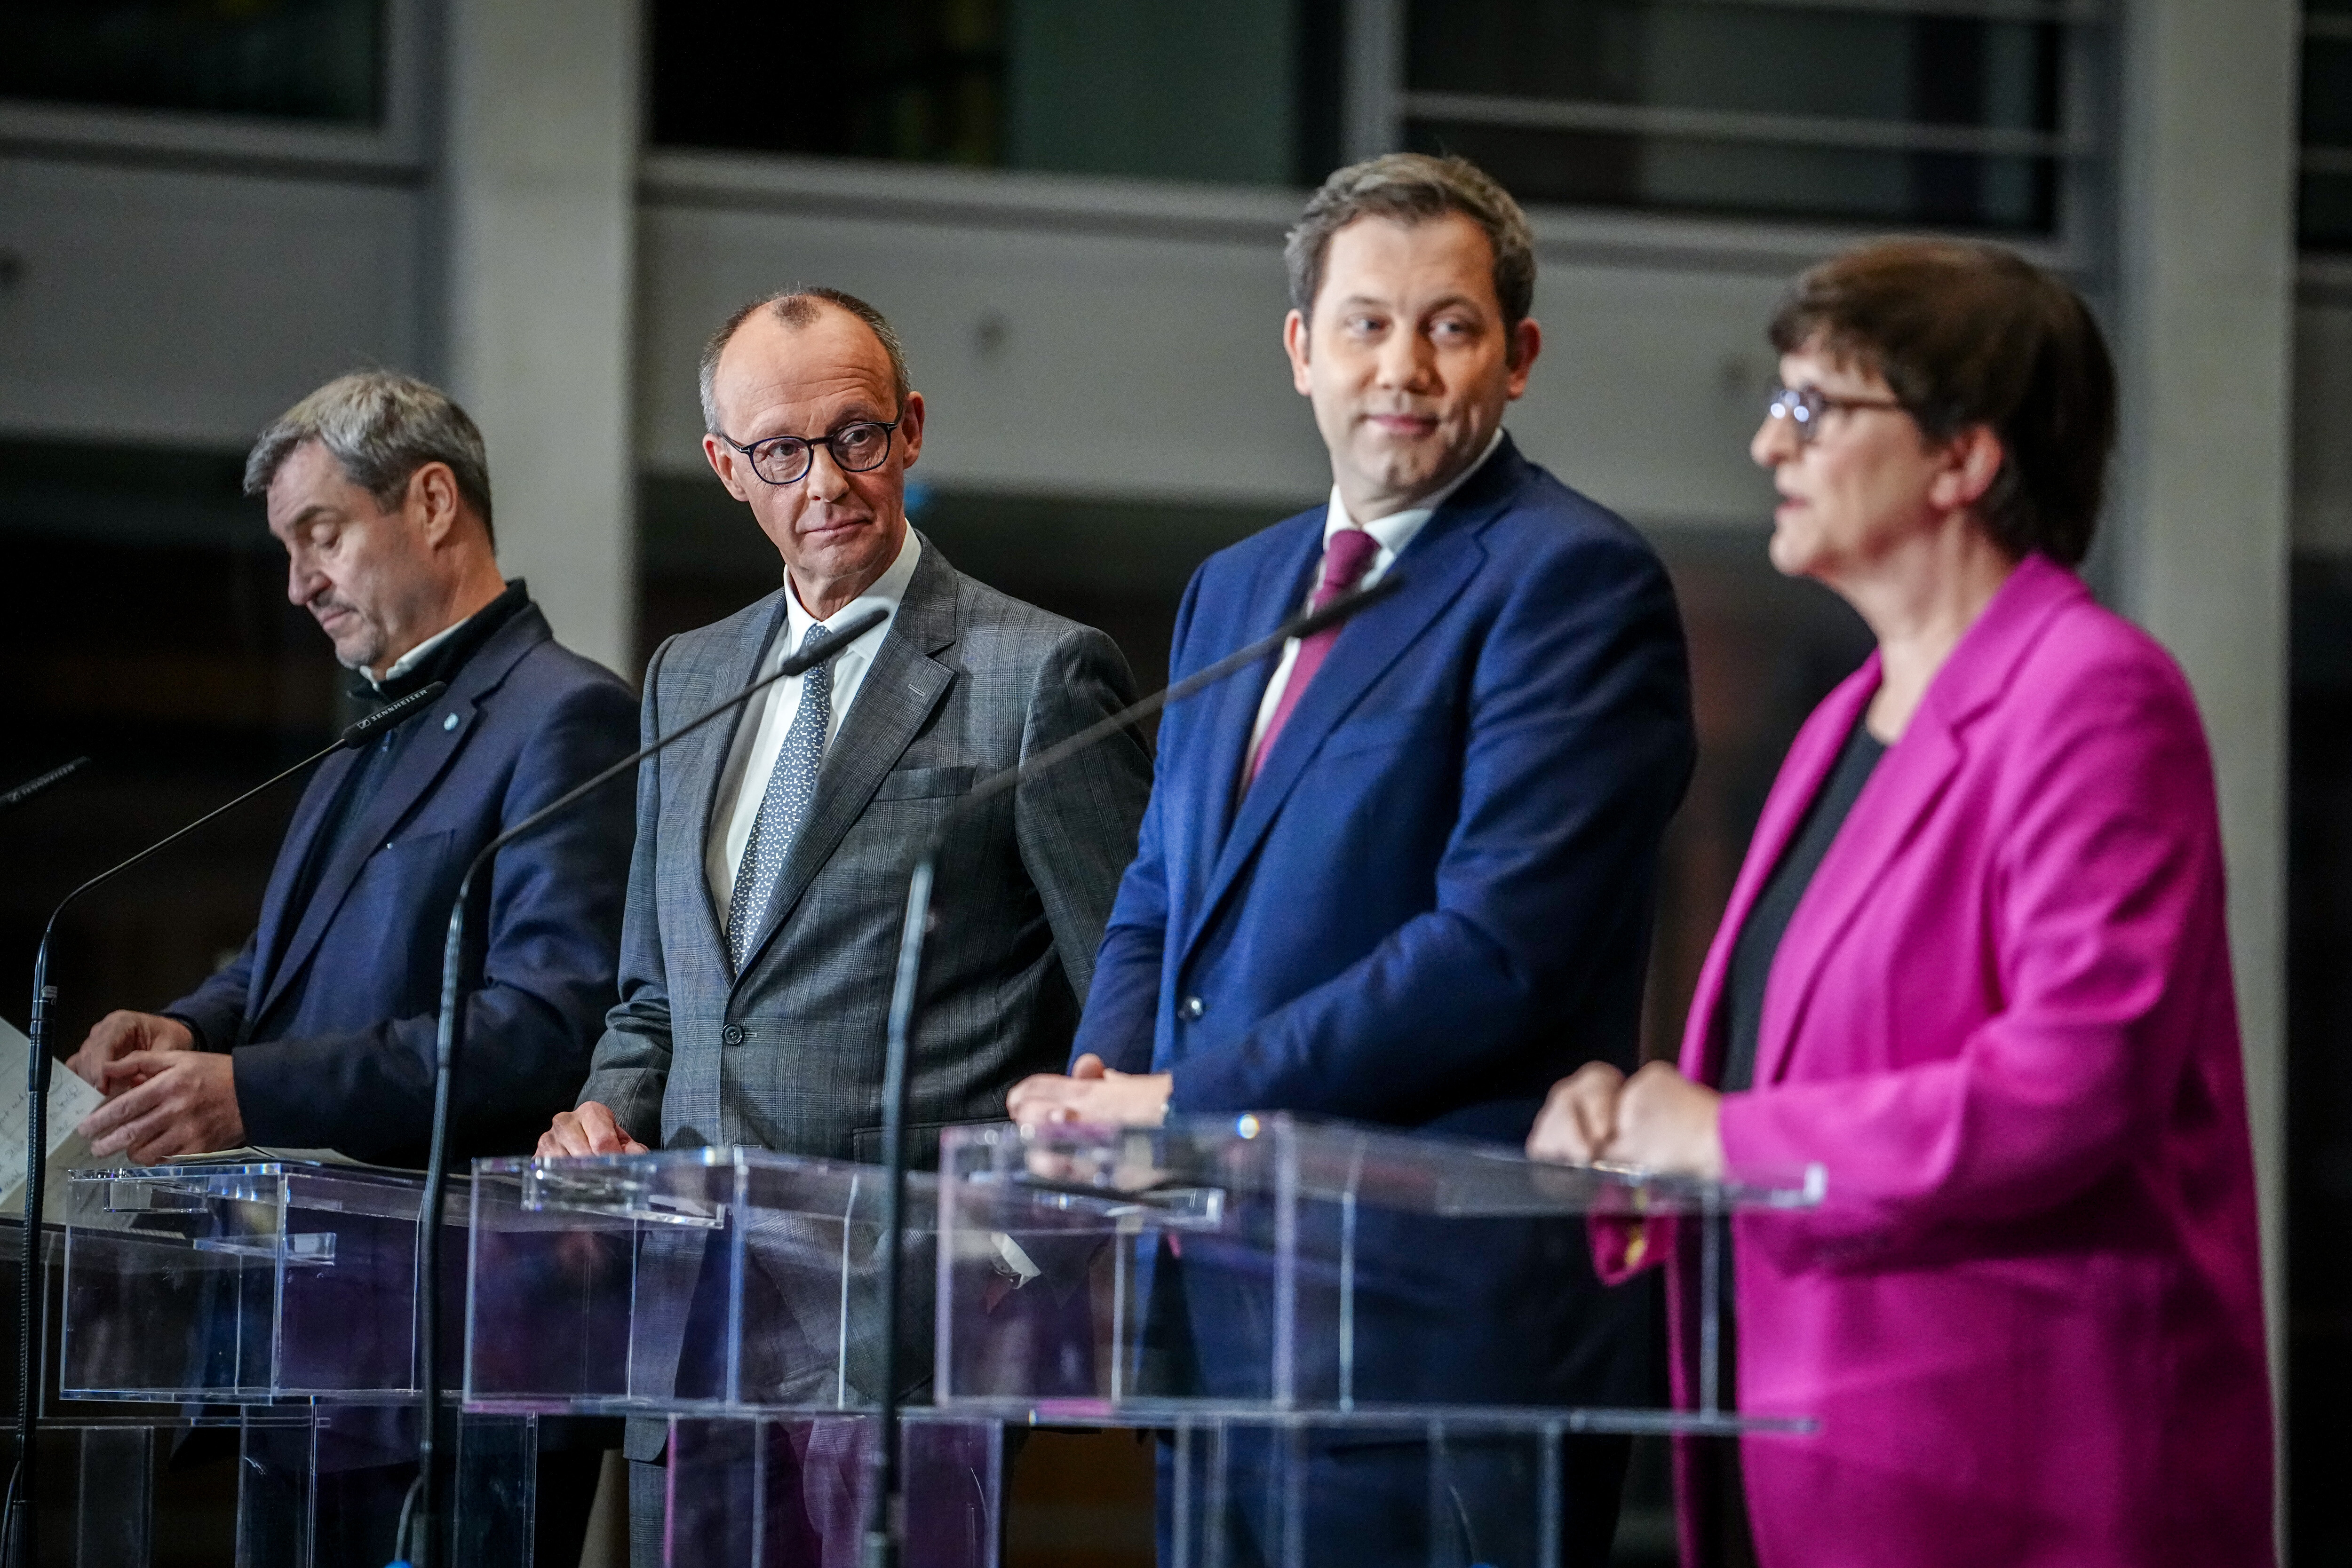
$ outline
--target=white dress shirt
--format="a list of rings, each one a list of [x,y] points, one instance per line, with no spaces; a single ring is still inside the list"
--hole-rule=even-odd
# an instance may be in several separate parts
[[[1483,454],[1461,474],[1413,507],[1359,525],[1379,543],[1379,551],[1356,585],[1360,590],[1378,581],[1438,509],[1490,459],[1504,437],[1499,425]],[[1256,716],[1245,759],[1255,757],[1286,687],[1298,653],[1299,639],[1286,641],[1276,668],[1268,684]],[[1326,545],[1337,531],[1353,525],[1336,483],[1328,502],[1323,533]],[[1299,606],[1302,611],[1311,606],[1315,587],[1310,586],[1308,599]],[[1319,586],[1322,572],[1319,559],[1314,584]]]
[[[415,668],[436,648],[450,638],[473,617],[467,615],[425,639],[393,662],[379,678],[363,670],[360,672],[378,690]]]
[[[739,868],[785,737],[799,709],[804,678],[794,676],[772,684],[747,704],[729,755],[712,819],[714,828],[706,843],[706,877],[717,909],[730,907]],[[832,659],[830,719],[824,743],[827,750],[856,700],[863,680],[887,633],[919,559],[921,544],[909,527],[897,559],[866,591],[821,622],[831,628],[880,607],[889,618],[852,642]],[[786,574],[786,625],[761,664],[761,673],[768,673],[801,647],[811,627],[821,623],[803,608]]]

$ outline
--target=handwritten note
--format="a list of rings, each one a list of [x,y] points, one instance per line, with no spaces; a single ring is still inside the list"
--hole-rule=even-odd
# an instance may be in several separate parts
[[[69,1169],[122,1163],[94,1157],[88,1142],[74,1129],[104,1101],[100,1092],[60,1062],[52,1066],[45,1130],[47,1158],[43,1217],[52,1223],[63,1223],[66,1211],[66,1174]],[[29,1041],[22,1031],[0,1019],[0,1213],[22,1215],[28,1130],[26,1078]]]

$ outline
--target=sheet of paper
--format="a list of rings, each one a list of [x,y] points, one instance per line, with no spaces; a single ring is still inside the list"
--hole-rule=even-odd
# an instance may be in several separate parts
[[[89,1144],[74,1129],[104,1101],[100,1092],[59,1062],[52,1067],[47,1103],[46,1142],[47,1157],[43,1218],[52,1223],[62,1223],[65,1216],[65,1177],[69,1169],[120,1165],[121,1159],[100,1160],[92,1155]],[[29,1041],[22,1031],[0,1019],[0,1213],[21,1215],[28,1130],[26,1078]]]

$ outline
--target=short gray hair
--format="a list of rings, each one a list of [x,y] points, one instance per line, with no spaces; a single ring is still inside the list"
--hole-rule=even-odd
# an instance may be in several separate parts
[[[747,303],[735,311],[708,340],[701,355],[698,370],[698,392],[707,433],[720,434],[715,402],[715,375],[725,348],[746,320],[763,308],[772,310],[781,323],[798,330],[814,322],[824,303],[845,310],[869,329],[885,350],[892,371],[894,399],[902,408],[912,386],[899,336],[878,309],[863,299],[841,290],[819,286],[797,286]]]
[[[1531,312],[1537,269],[1531,228],[1520,205],[1496,181],[1465,158],[1399,152],[1376,157],[1336,170],[1310,198],[1299,223],[1286,236],[1285,254],[1291,302],[1304,319],[1311,318],[1332,235],[1360,217],[1380,216],[1412,225],[1458,212],[1485,232],[1493,253],[1493,285],[1507,332]]]
[[[305,442],[317,440],[337,462],[347,478],[388,509],[400,505],[411,476],[426,463],[442,462],[452,471],[459,495],[475,511],[495,544],[486,445],[476,423],[444,391],[395,371],[372,370],[349,373],[325,384],[296,403],[259,435],[247,458],[242,486],[247,496],[263,495],[288,457]]]

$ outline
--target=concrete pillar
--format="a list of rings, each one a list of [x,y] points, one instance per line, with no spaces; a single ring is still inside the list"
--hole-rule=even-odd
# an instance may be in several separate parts
[[[447,280],[445,361],[451,391],[481,424],[488,445],[501,562],[509,576],[523,575],[564,643],[634,678],[635,540],[629,365],[633,336],[635,186],[638,145],[640,18],[637,0],[447,0],[445,15],[446,131],[444,248]]]
[[[2215,755],[2230,884],[2230,921],[2263,1212],[2266,1295],[2274,1388],[2284,1396],[2285,912],[2287,637],[2296,75],[2299,29],[2297,0],[2129,0],[2121,9],[2122,66],[2116,249],[2124,434],[2118,473],[2119,580],[2125,607],[2173,651],[2193,683]]]

